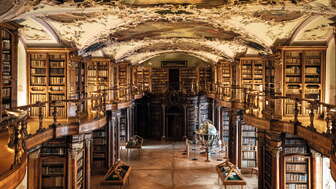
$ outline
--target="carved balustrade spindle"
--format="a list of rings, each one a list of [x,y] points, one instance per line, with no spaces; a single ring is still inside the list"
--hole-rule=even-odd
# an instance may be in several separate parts
[[[44,118],[43,111],[43,104],[39,101],[37,102],[38,110],[38,120],[39,118],[38,125],[39,129],[36,131],[39,132],[43,131],[43,116]]]
[[[295,124],[299,123],[298,117],[299,113],[299,106],[298,108],[299,99],[297,98],[295,98],[295,102],[294,113],[294,122]]]

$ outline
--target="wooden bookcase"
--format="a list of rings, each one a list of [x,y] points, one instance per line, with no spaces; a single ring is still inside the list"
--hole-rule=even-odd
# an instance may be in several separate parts
[[[144,91],[149,91],[151,86],[151,68],[146,66],[136,66],[132,67],[135,69],[135,83],[136,85],[141,87]]]
[[[257,162],[258,162],[257,157],[258,157],[257,146],[258,146],[257,141],[257,130],[255,127],[248,125],[244,124],[242,120],[241,123],[240,131],[241,141],[241,166],[240,166],[242,169],[247,168],[254,168],[258,167]]]
[[[104,126],[106,127],[103,127],[94,131],[93,132],[93,148],[92,152],[93,162],[92,166],[93,168],[92,170],[94,174],[99,173],[103,173],[107,170],[108,166],[109,147],[108,130],[108,126]]]
[[[228,87],[231,87],[232,83],[232,66],[230,62],[224,61],[220,61],[219,63],[218,61],[217,70],[218,74],[217,75],[217,81],[218,83]]]
[[[168,71],[164,68],[154,68],[154,67],[150,70],[152,71],[151,76],[152,81],[151,85],[152,84],[151,88],[152,90],[151,92],[155,94],[159,94],[165,92],[168,88]]]
[[[0,99],[1,97],[0,104],[0,109],[2,113],[6,109],[12,108],[17,106],[17,57],[18,35],[18,31],[19,26],[14,23],[0,23],[0,70],[2,74],[0,74]],[[0,117],[2,117],[1,113]]]
[[[326,47],[279,47],[281,58],[283,62],[282,66],[277,66],[275,73],[283,73],[283,75],[276,76],[276,80],[278,83],[282,83],[282,86],[275,86],[282,89],[283,96],[288,96],[324,101],[325,69],[325,65]],[[283,105],[283,116],[289,116],[294,114],[294,109],[295,103],[291,100],[286,100]],[[299,112],[301,115],[305,115],[309,114],[309,110],[305,103],[304,105],[299,107]]]
[[[222,138],[223,143],[222,146],[223,144],[224,157],[227,158],[228,158],[228,152],[230,136],[229,134],[230,118],[230,110],[228,109],[223,109],[222,116],[222,132],[223,140]]]
[[[196,84],[197,78],[197,71],[195,67],[184,67],[179,69],[180,71],[180,89],[183,90],[188,93],[191,94],[191,92],[196,92],[197,88]]]
[[[199,86],[200,90],[204,92],[207,92],[207,85],[211,83],[212,83],[213,76],[212,71],[212,67],[210,66],[206,66],[208,67],[199,67],[198,70]]]
[[[129,131],[128,132],[127,121],[127,108],[125,108],[120,110],[120,121],[119,125],[120,129],[120,138],[122,142],[126,142],[127,140],[128,133]]]
[[[292,188],[307,189],[311,188],[310,183],[311,172],[310,165],[311,157],[309,147],[303,139],[288,134],[284,137],[283,146],[283,158],[284,164],[283,162],[284,178],[285,188],[292,189]]]
[[[67,188],[67,184],[68,180],[67,178],[68,158],[68,151],[67,138],[63,136],[62,138],[54,139],[43,144],[41,149],[40,156],[40,168],[41,172],[40,177],[40,189],[52,189],[56,188],[63,189]]]
[[[124,90],[119,90],[118,96],[118,100],[121,101],[126,101],[128,98],[128,93],[131,82],[131,66],[129,63],[125,62],[121,63],[116,64],[118,65],[114,65],[115,71],[116,72],[115,76],[115,82],[117,87]]]
[[[241,87],[250,89],[263,91],[265,86],[265,61],[263,58],[259,57],[244,57],[240,58],[240,83]]]
[[[86,82],[87,90],[88,94],[94,94],[92,93],[98,90],[102,90],[106,89],[110,87],[110,59],[106,58],[97,58],[93,57],[86,60],[86,64],[87,76]]]
[[[78,80],[80,79],[78,75],[79,69],[74,68],[75,62],[71,62],[70,58],[70,54],[74,49],[62,48],[31,48],[27,50],[27,56],[28,64],[27,68],[28,78],[28,95],[29,103],[32,104],[40,101],[40,102],[56,100],[64,100],[71,97],[78,97],[79,94],[83,94],[83,87],[83,82]],[[44,116],[50,118],[55,107],[57,111],[57,117],[62,118],[66,118],[74,116],[73,110],[70,110],[72,107],[65,103],[48,104],[43,108]],[[30,114],[34,117],[38,116],[38,108],[32,108]],[[83,73],[82,69],[79,73]],[[80,88],[77,87],[81,84]]]

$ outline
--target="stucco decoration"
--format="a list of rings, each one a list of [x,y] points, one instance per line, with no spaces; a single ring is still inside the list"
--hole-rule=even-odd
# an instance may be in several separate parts
[[[57,39],[55,39],[47,28],[37,21],[29,18],[29,19],[22,20],[18,20],[17,23],[24,27],[20,28],[19,29],[19,33],[24,42],[29,45],[32,44],[56,44],[58,43]]]
[[[182,0],[153,0],[149,1],[139,0],[102,1],[88,0],[76,1],[70,0],[42,0],[39,4],[34,6],[30,11],[17,17],[17,20],[28,20],[33,17],[44,21],[50,27],[46,32],[56,34],[61,42],[78,48],[80,54],[84,55],[97,54],[105,54],[117,60],[129,59],[135,55],[160,52],[169,50],[198,52],[209,59],[216,57],[228,59],[233,59],[237,56],[245,53],[268,54],[272,53],[271,49],[277,41],[287,41],[296,35],[295,40],[314,40],[319,39],[326,40],[330,29],[329,17],[336,16],[335,8],[330,7],[330,0],[316,0],[301,2],[279,1],[273,5],[259,3],[264,1],[242,3],[238,1],[222,1],[220,5],[201,9],[197,4],[210,4],[217,1],[205,0],[197,0],[186,3]],[[37,41],[44,38],[42,30],[36,30],[37,34],[30,33],[30,39]],[[322,22],[302,24],[313,15],[320,15]],[[24,25],[23,31],[30,31],[33,25]]]

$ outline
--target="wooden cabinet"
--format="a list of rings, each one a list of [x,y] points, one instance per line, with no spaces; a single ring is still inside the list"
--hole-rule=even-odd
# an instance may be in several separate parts
[[[18,31],[19,25],[12,23],[1,23],[0,26],[0,72],[1,70],[0,79],[0,108],[2,113],[6,109],[12,108],[17,106],[17,57],[18,35]]]
[[[106,58],[90,58],[86,60],[87,79],[86,82],[87,90],[88,94],[92,94],[94,92],[98,90],[102,90],[110,88],[110,64],[110,59]]]

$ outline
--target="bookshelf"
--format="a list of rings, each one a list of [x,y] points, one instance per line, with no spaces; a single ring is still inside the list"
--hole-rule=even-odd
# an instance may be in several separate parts
[[[69,58],[71,53],[74,49],[60,48],[31,48],[27,50],[27,56],[28,64],[27,68],[28,76],[28,98],[30,105],[39,101],[41,102],[57,100],[64,100],[70,97],[75,97],[74,89],[77,89],[78,81],[77,83],[70,80],[74,77],[73,74],[78,74],[71,71],[71,67],[72,65]],[[55,104],[48,104],[43,108],[44,116],[48,118],[52,118],[52,113],[56,107],[58,118],[67,118],[71,116],[68,104],[64,102],[59,102]],[[38,108],[32,108],[30,113],[32,117],[38,117]]]
[[[283,69],[283,95],[314,100],[324,100],[323,93],[324,87],[325,75],[325,61],[326,47],[283,47],[279,48],[281,51],[281,55],[284,63],[282,68],[279,69]],[[294,114],[295,102],[292,100],[286,100],[284,103],[284,108],[283,113],[286,117]],[[303,105],[299,107],[299,114],[304,115],[309,115],[309,110],[307,104],[303,104]]]
[[[222,146],[223,144],[224,157],[227,158],[228,158],[228,152],[230,136],[229,133],[230,120],[230,115],[229,109],[223,109],[222,116],[222,123],[223,135],[222,133],[223,139],[222,138],[223,143]]]
[[[308,146],[304,140],[295,136],[290,135],[286,134],[283,144],[284,164],[284,179],[285,187],[289,189],[295,188],[304,189],[310,189],[310,179],[311,175],[310,168],[310,160],[311,160]]]
[[[104,127],[103,127],[94,131],[93,132],[93,142],[92,155],[93,161],[92,168],[93,174],[96,174],[105,172],[108,167],[108,151],[109,153],[108,146],[108,127],[106,126]]]
[[[91,57],[93,58],[89,58],[86,62],[86,71],[87,71],[86,75],[86,79],[87,93],[92,95],[94,91],[106,89],[110,87],[109,84],[110,78],[109,80],[110,74],[109,76],[110,70],[110,59],[106,58],[101,58]]]
[[[242,87],[251,89],[256,90],[260,90],[260,91],[264,90],[265,86],[265,60],[261,57],[243,57],[241,58],[240,59],[240,67],[241,85]]]
[[[144,66],[138,66],[134,69],[136,69],[135,78],[135,82],[137,85],[142,87],[144,91],[148,91],[150,89],[151,85],[151,71],[150,67]]]
[[[54,139],[42,144],[40,155],[40,181],[41,179],[40,188],[43,189],[56,189],[54,188],[60,189],[67,188],[67,174],[68,154],[67,138],[62,136],[62,138]]]
[[[222,61],[218,63],[218,82],[223,85],[226,86],[231,87],[232,83],[232,66],[230,62]]]
[[[199,67],[199,85],[200,89],[204,91],[205,93],[207,90],[207,85],[211,83],[212,83],[212,67],[210,66],[206,66],[208,67]]]
[[[157,94],[163,93],[167,90],[168,84],[168,71],[164,68],[155,68],[153,67],[151,71],[152,71],[151,75],[152,83],[151,90],[152,88],[152,93]]]
[[[258,144],[257,143],[257,130],[255,127],[242,123],[241,126],[241,167],[242,169],[247,168],[254,168],[258,167],[257,162],[257,158],[258,154],[257,149]]]
[[[180,85],[182,90],[186,91],[187,93],[194,92],[198,89],[196,89],[197,71],[195,67],[183,67],[185,68],[180,68],[180,81],[181,85]]]
[[[0,61],[1,65],[0,84],[1,98],[0,105],[1,112],[6,109],[8,109],[16,106],[17,104],[17,58],[18,35],[18,31],[19,25],[12,23],[0,23]],[[3,115],[1,113],[0,117]]]
[[[129,87],[131,83],[130,84],[131,79],[130,70],[130,66],[128,63],[124,62],[123,63],[119,63],[116,65],[115,65],[117,68],[117,79],[118,79],[116,83],[117,83],[118,88],[120,88],[125,89],[120,91],[119,90],[119,94],[118,99],[122,101],[126,101],[128,98],[127,94],[128,96],[127,90]]]
[[[128,134],[129,130],[128,132],[127,121],[127,108],[125,108],[120,110],[120,124],[119,122],[120,128],[120,140],[123,142],[127,142],[128,138]]]

